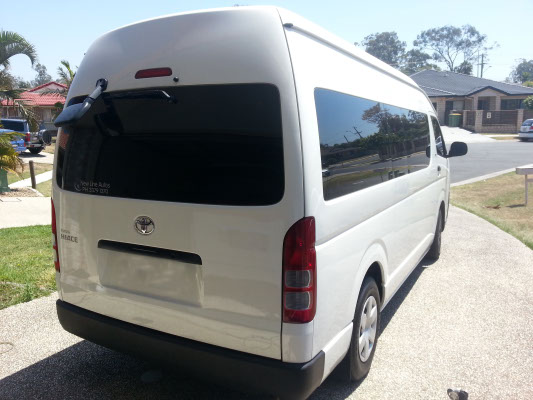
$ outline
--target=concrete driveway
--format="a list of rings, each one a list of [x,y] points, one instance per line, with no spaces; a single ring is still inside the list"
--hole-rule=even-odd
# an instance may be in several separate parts
[[[371,373],[361,384],[343,384],[331,377],[312,395],[312,399],[447,399],[447,388],[462,388],[470,394],[470,399],[533,399],[533,252],[516,239],[476,216],[452,207],[448,224],[444,233],[441,259],[433,264],[421,263],[383,313],[381,334]],[[63,331],[55,318],[54,295],[0,311],[0,374],[0,399],[177,399],[237,399],[254,397],[187,377],[178,371],[171,370],[120,354],[81,340]]]

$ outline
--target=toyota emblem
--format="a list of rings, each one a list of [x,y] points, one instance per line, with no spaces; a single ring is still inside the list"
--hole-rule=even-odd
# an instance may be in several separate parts
[[[150,217],[144,216],[140,216],[135,219],[135,221],[134,225],[137,232],[143,235],[148,235],[152,233],[155,229],[155,225],[153,221]]]

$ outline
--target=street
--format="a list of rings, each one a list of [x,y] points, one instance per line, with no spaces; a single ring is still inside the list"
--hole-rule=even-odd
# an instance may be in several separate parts
[[[468,153],[466,156],[453,158],[450,159],[451,171],[451,183],[459,182],[476,177],[508,169],[527,164],[533,163],[533,141],[527,142],[507,141],[496,141],[489,143],[468,143]]]

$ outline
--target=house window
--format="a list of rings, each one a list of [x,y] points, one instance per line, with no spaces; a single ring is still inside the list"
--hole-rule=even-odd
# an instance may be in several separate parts
[[[501,102],[501,110],[514,110],[523,108],[523,100],[521,99],[502,99]]]
[[[478,99],[478,105],[477,109],[480,110],[489,110],[489,100],[485,99]]]
[[[459,111],[463,111],[464,109],[464,101],[460,100],[462,101],[453,101],[453,110]]]

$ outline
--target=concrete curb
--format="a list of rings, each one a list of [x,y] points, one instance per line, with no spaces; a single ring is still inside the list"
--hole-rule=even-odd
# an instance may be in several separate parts
[[[45,182],[52,179],[53,175],[53,171],[51,170],[46,172],[39,174],[35,176],[36,182],[37,184]],[[27,178],[13,183],[8,186],[11,188],[15,188],[30,187],[31,185],[31,178]]]
[[[516,170],[516,168],[512,168],[504,170],[485,175],[458,182],[450,185],[452,187],[460,186],[488,179],[502,175]]]

